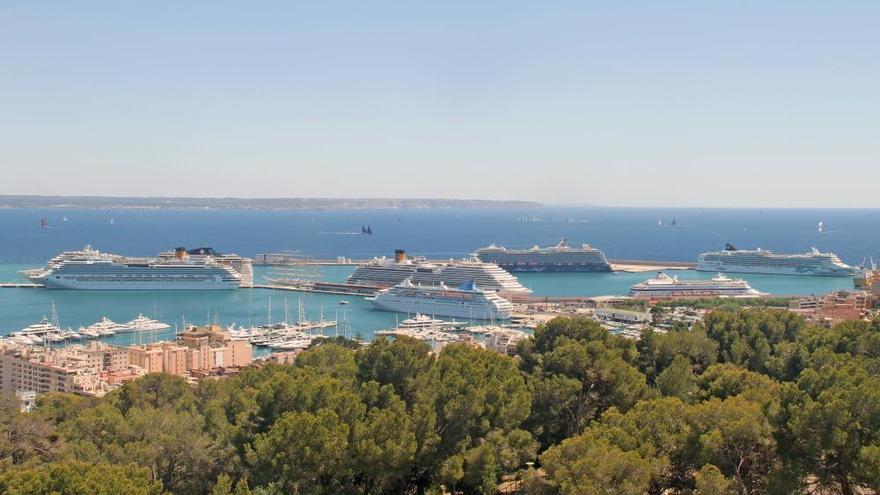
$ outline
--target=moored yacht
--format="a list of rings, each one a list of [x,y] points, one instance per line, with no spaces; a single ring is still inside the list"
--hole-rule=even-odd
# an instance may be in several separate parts
[[[110,336],[119,331],[124,331],[124,325],[114,322],[105,316],[99,321],[86,328],[100,336]]]
[[[17,339],[18,342],[28,344],[42,344],[48,342],[56,342],[63,341],[62,330],[54,323],[44,316],[40,322],[26,327],[21,330],[13,332],[9,335],[14,339]]]
[[[121,326],[119,331],[125,331],[134,332],[160,330],[170,328],[170,325],[160,321],[148,318],[142,314],[138,314],[138,316],[134,319]]]

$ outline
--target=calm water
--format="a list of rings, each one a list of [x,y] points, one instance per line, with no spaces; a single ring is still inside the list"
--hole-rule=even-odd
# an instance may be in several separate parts
[[[460,257],[492,242],[512,247],[553,244],[565,236],[573,243],[587,242],[604,250],[609,257],[693,261],[699,253],[723,247],[726,241],[743,248],[761,247],[781,252],[805,252],[812,246],[838,253],[846,262],[857,263],[865,257],[880,254],[880,210],[789,210],[586,208],[547,208],[532,210],[387,210],[310,212],[191,211],[0,210],[0,264],[39,264],[60,251],[90,244],[101,250],[133,255],[150,255],[181,245],[210,245],[221,251],[234,251],[244,255],[291,249],[317,257],[346,256],[360,258],[391,254],[396,247],[430,257]],[[657,228],[658,217],[667,222],[675,215],[679,226]],[[542,222],[518,222],[519,216],[541,216]],[[362,225],[371,225],[374,236],[358,235]],[[816,226],[821,219],[826,224],[826,233],[818,234]],[[48,219],[50,228],[43,230],[38,227],[42,218]]]
[[[859,263],[865,257],[880,255],[880,210],[794,210],[545,208],[525,211],[476,210],[391,210],[329,212],[17,210],[0,210],[0,281],[16,280],[18,270],[40,266],[58,252],[91,244],[101,250],[133,255],[149,255],[181,245],[205,245],[250,256],[264,252],[295,250],[321,259],[342,256],[359,258],[388,255],[396,248],[435,258],[463,257],[477,248],[494,242],[512,247],[552,244],[565,236],[573,243],[587,242],[604,250],[609,257],[693,261],[700,252],[721,248],[726,241],[745,248],[762,247],[781,252],[803,252],[813,246],[838,253],[848,263]],[[266,322],[270,298],[274,320],[283,318],[285,298],[293,320],[297,317],[300,297],[308,319],[318,319],[322,309],[327,319],[346,319],[351,332],[371,337],[374,330],[395,325],[395,314],[374,311],[360,298],[345,297],[352,304],[341,306],[339,296],[258,290],[192,292],[161,291],[109,292],[0,289],[0,334],[37,322],[55,302],[62,325],[75,328],[93,323],[103,315],[124,323],[141,312],[173,324],[211,320],[242,325]],[[652,274],[522,274],[521,281],[538,295],[585,295],[625,294],[631,286]],[[819,293],[852,286],[850,279],[743,275],[757,289],[779,295]],[[352,271],[351,267],[322,267],[320,277],[341,282]],[[676,272],[681,278],[709,278],[710,273]],[[667,223],[675,215],[678,227],[657,227],[658,216]],[[361,225],[371,225],[374,236],[358,235]],[[126,343],[137,336],[115,336],[111,342]],[[518,222],[521,216],[540,217],[540,222]],[[825,222],[826,233],[817,233],[817,221]],[[41,218],[48,218],[50,229],[40,229]],[[256,278],[261,279],[268,269],[257,268]],[[158,337],[170,337],[173,328]]]

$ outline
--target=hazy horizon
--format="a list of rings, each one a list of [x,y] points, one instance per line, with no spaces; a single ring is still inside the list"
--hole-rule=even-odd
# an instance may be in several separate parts
[[[119,197],[484,199],[537,201],[545,205],[611,207],[879,208],[880,157],[876,137],[880,122],[880,31],[875,30],[880,4],[865,2],[834,4],[814,1],[718,5],[693,2],[614,4],[564,1],[551,4],[493,1],[432,4],[339,2],[231,5],[205,2],[132,4],[99,2],[46,5],[13,1],[1,5],[0,100],[0,194]]]

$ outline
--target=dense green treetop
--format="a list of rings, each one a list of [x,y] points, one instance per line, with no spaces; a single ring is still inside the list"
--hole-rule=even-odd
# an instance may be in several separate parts
[[[850,322],[831,329],[812,327],[786,310],[716,308],[699,324],[662,333],[645,330],[637,342],[611,334],[592,319],[563,316],[543,325],[519,345],[516,358],[456,343],[435,354],[423,341],[380,338],[365,348],[327,340],[301,354],[293,365],[265,365],[222,380],[205,380],[195,387],[178,377],[154,374],[129,382],[101,399],[55,394],[41,396],[33,413],[20,413],[15,399],[0,399],[0,494],[208,494],[217,495],[441,493],[492,494],[504,476],[520,476],[526,494],[732,495],[810,493],[855,495],[880,486],[880,322]]]

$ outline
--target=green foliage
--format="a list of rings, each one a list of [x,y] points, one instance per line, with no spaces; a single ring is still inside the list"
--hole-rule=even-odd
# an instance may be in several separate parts
[[[0,396],[0,470],[5,465],[14,465],[32,461],[51,459],[57,449],[56,437],[50,424],[35,414],[21,414],[18,401],[15,396]]]
[[[42,465],[38,465],[9,469],[0,473],[0,492],[9,495],[115,495],[119,494],[140,495],[159,495],[162,491],[161,483],[151,480],[148,469],[131,465],[124,466],[101,463],[96,464],[74,461],[60,461]]]
[[[652,471],[650,463],[634,452],[627,452],[611,444],[607,440],[588,434],[563,441],[561,445],[553,447],[544,454],[541,459],[550,479],[563,495],[615,495],[624,493],[635,495],[648,493]]]
[[[660,301],[656,303],[655,307],[671,308],[672,307],[685,307],[697,309],[720,309],[733,310],[749,308],[788,308],[789,304],[794,298],[790,297],[759,297],[757,298],[737,298],[733,299],[713,298],[683,299],[678,299],[666,301]]]
[[[100,400],[51,393],[40,397],[34,413],[21,413],[14,398],[0,399],[0,493],[72,494],[157,493],[225,495],[439,493],[494,494],[501,476],[517,474],[526,493],[711,495],[804,493],[814,488],[830,494],[853,495],[880,487],[880,322],[852,322],[830,329],[809,327],[801,318],[779,310],[738,308],[736,303],[711,312],[702,324],[665,333],[643,332],[638,342],[612,335],[595,322],[584,318],[558,318],[536,329],[535,336],[520,343],[518,359],[457,343],[434,355],[423,341],[381,338],[365,348],[343,340],[323,343],[305,351],[292,366],[264,365],[223,380],[207,380],[194,387],[181,378],[155,374],[128,383]],[[523,469],[538,459],[537,469]]]
[[[610,407],[626,410],[642,399],[653,395],[643,375],[631,364],[637,360],[637,352],[631,342],[611,334],[594,321],[583,318],[557,318],[536,330],[533,344],[522,345],[524,371],[529,372],[529,384],[532,394],[532,414],[527,424],[545,447],[559,442],[565,438],[582,432],[588,423],[597,418]]]
[[[649,382],[653,382],[677,357],[686,357],[697,374],[716,362],[718,351],[718,344],[713,340],[707,337],[703,328],[699,326],[692,330],[679,330],[666,333],[657,333],[650,329],[643,330],[639,341],[636,345],[639,355],[637,360],[639,369],[647,376]]]
[[[700,439],[701,448],[700,459],[706,463],[718,466],[725,474],[732,475],[745,493],[762,493],[768,482],[770,473],[777,468],[778,460],[772,426],[759,404],[738,396],[723,400],[713,398],[694,407],[693,415],[696,428],[701,432]]]
[[[733,495],[737,493],[735,489],[735,482],[724,476],[722,472],[715,466],[711,464],[705,464],[695,475],[696,495]]]
[[[786,452],[794,465],[803,472],[814,475],[819,483],[830,489],[838,489],[841,493],[850,494],[859,486],[877,487],[877,447],[880,443],[880,378],[860,365],[846,354],[834,354],[818,351],[814,356],[814,364],[802,373],[795,388],[789,386],[783,399],[784,415],[784,433]]]
[[[670,396],[677,397],[683,401],[690,402],[695,399],[696,391],[696,380],[690,360],[683,356],[677,356],[670,365],[657,377],[656,384],[661,393],[665,396]]]
[[[753,371],[769,375],[781,379],[793,379],[802,368],[798,353],[793,352],[789,344],[795,342],[801,330],[805,328],[804,320],[799,316],[787,311],[760,309],[731,311],[716,311],[708,314],[703,324],[697,326],[696,330],[705,329],[706,335],[718,343],[718,362],[731,363]]]

